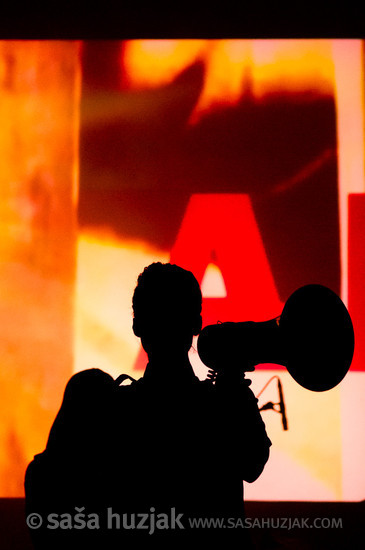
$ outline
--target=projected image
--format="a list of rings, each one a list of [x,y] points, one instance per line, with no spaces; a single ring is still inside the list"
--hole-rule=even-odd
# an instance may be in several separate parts
[[[2,137],[7,154],[2,171],[2,305],[6,328],[2,351],[2,401],[8,414],[1,424],[3,455],[0,465],[0,495],[21,496],[25,465],[45,447],[49,428],[58,409],[67,380],[75,372],[96,366],[116,377],[123,372],[135,378],[142,376],[148,359],[132,331],[131,299],[139,272],[152,261],[173,262],[193,272],[201,285],[203,296],[203,326],[226,321],[265,321],[279,316],[288,297],[300,286],[313,283],[325,285],[342,297],[346,305],[351,297],[348,267],[352,240],[362,243],[357,224],[349,236],[348,194],[363,193],[363,176],[355,170],[363,157],[354,154],[364,146],[355,130],[363,115],[361,100],[361,41],[321,40],[134,40],[114,41],[3,43],[1,53],[3,81],[1,91],[6,101]],[[270,410],[261,412],[273,444],[269,463],[260,479],[246,490],[246,500],[357,500],[364,494],[365,481],[356,468],[365,446],[365,436],[352,427],[362,405],[356,397],[365,384],[361,362],[357,359],[343,383],[327,392],[313,393],[299,386],[284,368],[272,363],[261,364],[249,377],[260,405],[279,399],[276,379],[261,391],[272,376],[279,376],[284,393],[289,429],[284,431],[280,415]],[[189,355],[197,376],[204,380],[208,368],[200,361],[195,340]]]
[[[339,238],[335,107],[331,79],[331,58],[328,44],[311,48],[301,43],[273,43],[241,41],[132,41],[125,43],[86,43],[83,47],[83,86],[81,116],[79,221],[81,233],[109,243],[118,243],[134,257],[140,249],[147,249],[192,269],[204,286],[211,276],[222,282],[205,294],[204,323],[227,319],[274,317],[279,313],[281,305],[295,288],[310,281],[326,284],[340,292]],[[300,58],[296,72],[286,58],[288,52]],[[83,243],[81,254],[97,243]],[[314,55],[314,61],[308,62],[308,53]]]

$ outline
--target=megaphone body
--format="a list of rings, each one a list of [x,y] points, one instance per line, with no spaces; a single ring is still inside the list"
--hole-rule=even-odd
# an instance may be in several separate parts
[[[253,371],[258,364],[271,363],[284,366],[298,383],[305,388],[314,391],[325,391],[334,387],[342,380],[350,368],[354,351],[354,332],[352,322],[346,307],[336,293],[322,285],[313,284],[304,286],[295,291],[286,302],[280,317],[261,322],[226,322],[206,326],[198,337],[198,354],[203,363],[217,373],[233,370]]]

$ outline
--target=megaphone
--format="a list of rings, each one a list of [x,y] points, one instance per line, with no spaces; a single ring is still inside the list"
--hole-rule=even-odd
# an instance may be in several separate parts
[[[317,392],[327,391],[338,385],[349,370],[353,356],[355,343],[353,325],[348,310],[338,295],[324,285],[311,284],[300,287],[287,300],[280,316],[268,321],[258,322],[225,322],[206,326],[200,333],[197,344],[198,354],[203,363],[216,373],[232,370],[252,371],[257,364],[272,363],[284,366],[298,384],[309,390]]]

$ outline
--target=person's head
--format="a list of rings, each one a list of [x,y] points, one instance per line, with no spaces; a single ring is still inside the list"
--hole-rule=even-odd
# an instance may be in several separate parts
[[[86,453],[95,444],[100,446],[101,439],[105,434],[112,413],[113,399],[117,387],[112,376],[96,367],[75,373],[69,380],[65,388],[61,406],[51,429],[47,445],[47,449],[58,453],[63,452],[68,453],[78,451]]]
[[[133,329],[136,336],[140,337],[145,351],[149,354],[165,352],[188,352],[192,343],[193,336],[199,334],[202,324],[201,312],[202,306],[202,295],[198,282],[192,273],[174,264],[156,262],[150,265],[139,275],[133,298]]]

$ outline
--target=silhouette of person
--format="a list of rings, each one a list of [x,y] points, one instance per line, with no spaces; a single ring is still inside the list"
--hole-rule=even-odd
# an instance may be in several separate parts
[[[251,482],[257,479],[269,457],[270,442],[257,406],[257,401],[249,387],[250,381],[231,375],[219,377],[214,385],[208,381],[200,381],[195,375],[188,356],[194,336],[199,334],[202,326],[202,294],[198,283],[192,273],[177,266],[158,262],[150,265],[140,275],[133,296],[133,329],[148,356],[148,362],[143,377],[130,385],[120,387],[119,411],[115,418],[128,418],[131,425],[126,439],[121,440],[122,446],[128,441],[128,459],[125,463],[127,471],[137,474],[118,490],[119,496],[129,494],[127,508],[135,512],[153,509],[156,516],[168,513],[174,508],[176,514],[182,514],[181,522],[184,528],[154,530],[154,538],[160,538],[159,542],[196,540],[215,541],[219,538],[239,541],[240,546],[248,538],[239,520],[244,519],[243,498],[243,480]],[[229,526],[238,525],[237,529],[192,527],[191,518],[235,519]]]
[[[88,512],[98,513],[105,504],[105,496],[108,491],[108,476],[106,472],[106,450],[109,445],[111,424],[110,419],[113,412],[113,396],[116,390],[115,381],[110,375],[98,369],[88,369],[72,376],[66,386],[61,407],[52,425],[45,450],[34,458],[27,468],[25,478],[26,515],[39,514],[42,519],[42,527],[29,529],[34,546],[37,550],[69,548],[81,548],[80,543],[88,542],[88,547],[97,547],[92,544],[97,530],[87,529],[79,529],[81,521],[76,529],[72,518],[79,512],[83,513],[85,519]]]
[[[244,528],[243,481],[252,482],[259,477],[269,457],[270,442],[248,381],[243,377],[221,375],[213,385],[210,380],[200,381],[195,375],[188,356],[194,336],[199,334],[202,326],[202,297],[199,285],[192,273],[175,265],[156,262],[147,267],[139,276],[133,297],[133,330],[148,355],[148,362],[143,377],[127,385],[120,385],[105,373],[95,369],[76,374],[68,384],[60,411],[51,430],[46,450],[29,465],[26,476],[26,493],[27,513],[33,511],[45,514],[52,507],[56,510],[83,507],[99,514],[103,524],[95,532],[87,529],[62,533],[58,541],[69,537],[68,547],[77,547],[81,540],[97,547],[110,548],[119,547],[122,542],[132,541],[147,548],[158,544],[163,547],[191,542],[227,542],[249,548],[249,538]],[[49,533],[44,530],[45,534],[36,540],[39,548],[49,547]],[[84,430],[80,437],[80,421]]]

